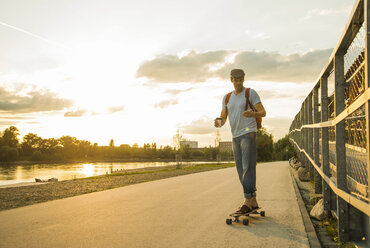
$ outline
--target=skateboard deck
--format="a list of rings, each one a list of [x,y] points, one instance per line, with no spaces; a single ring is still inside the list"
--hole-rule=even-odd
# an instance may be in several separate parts
[[[238,223],[240,222],[239,217],[244,216],[249,216],[251,214],[259,214],[261,216],[265,216],[265,211],[258,211],[262,208],[257,208],[245,213],[237,213],[235,212],[230,214],[229,216],[233,217],[235,219],[229,219],[231,218],[226,219],[226,223],[231,226],[232,222]],[[247,219],[243,219],[243,223],[244,225],[248,225],[249,224],[249,220]]]

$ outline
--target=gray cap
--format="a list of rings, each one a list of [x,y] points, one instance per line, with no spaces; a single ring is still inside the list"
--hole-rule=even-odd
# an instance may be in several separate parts
[[[243,70],[241,69],[233,69],[230,74],[233,78],[237,78],[244,77],[245,74]]]

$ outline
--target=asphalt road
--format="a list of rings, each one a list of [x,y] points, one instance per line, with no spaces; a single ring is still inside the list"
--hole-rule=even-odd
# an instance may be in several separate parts
[[[275,162],[257,165],[257,198],[260,205],[266,213],[266,217],[256,216],[248,217],[250,221],[249,227],[239,223],[227,226],[225,221],[229,214],[238,208],[243,200],[242,188],[238,180],[235,168],[231,168],[188,175],[113,189],[4,211],[0,211],[0,247],[38,247],[155,247],[200,247],[204,248],[231,247],[264,247],[309,247],[308,241],[289,172],[288,162]]]

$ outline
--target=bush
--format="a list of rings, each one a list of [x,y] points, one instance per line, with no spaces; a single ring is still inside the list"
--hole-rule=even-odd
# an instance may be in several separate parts
[[[294,150],[292,145],[289,141],[289,137],[287,134],[285,137],[277,141],[274,145],[274,160],[281,161],[289,160],[294,154]]]
[[[0,161],[9,162],[17,160],[17,159],[19,155],[17,148],[13,147],[5,146],[1,146],[0,149]]]
[[[38,151],[34,151],[32,154],[32,158],[31,156],[32,161],[40,161],[44,160],[44,156],[41,151],[37,150]]]

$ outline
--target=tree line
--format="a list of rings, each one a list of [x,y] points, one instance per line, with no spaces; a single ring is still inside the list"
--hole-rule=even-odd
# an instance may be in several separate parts
[[[193,149],[187,146],[179,148],[174,148],[170,146],[163,146],[157,147],[156,143],[145,144],[141,148],[136,144],[131,146],[125,145],[115,146],[113,138],[110,142],[108,146],[100,146],[96,143],[92,144],[91,142],[83,140],[79,140],[75,137],[67,136],[63,136],[57,139],[53,138],[49,138],[45,139],[33,133],[29,133],[23,137],[22,141],[18,138],[19,134],[19,130],[14,126],[10,126],[0,134],[0,162],[7,162],[21,161],[50,162],[97,161],[112,161],[141,160],[145,161],[164,160],[174,160],[178,159],[187,160],[217,160],[232,159],[232,152],[220,152],[218,147],[208,147]],[[291,145],[287,136],[274,143],[273,136],[264,129],[260,129],[257,133],[258,151],[258,161],[288,160],[294,153]]]

